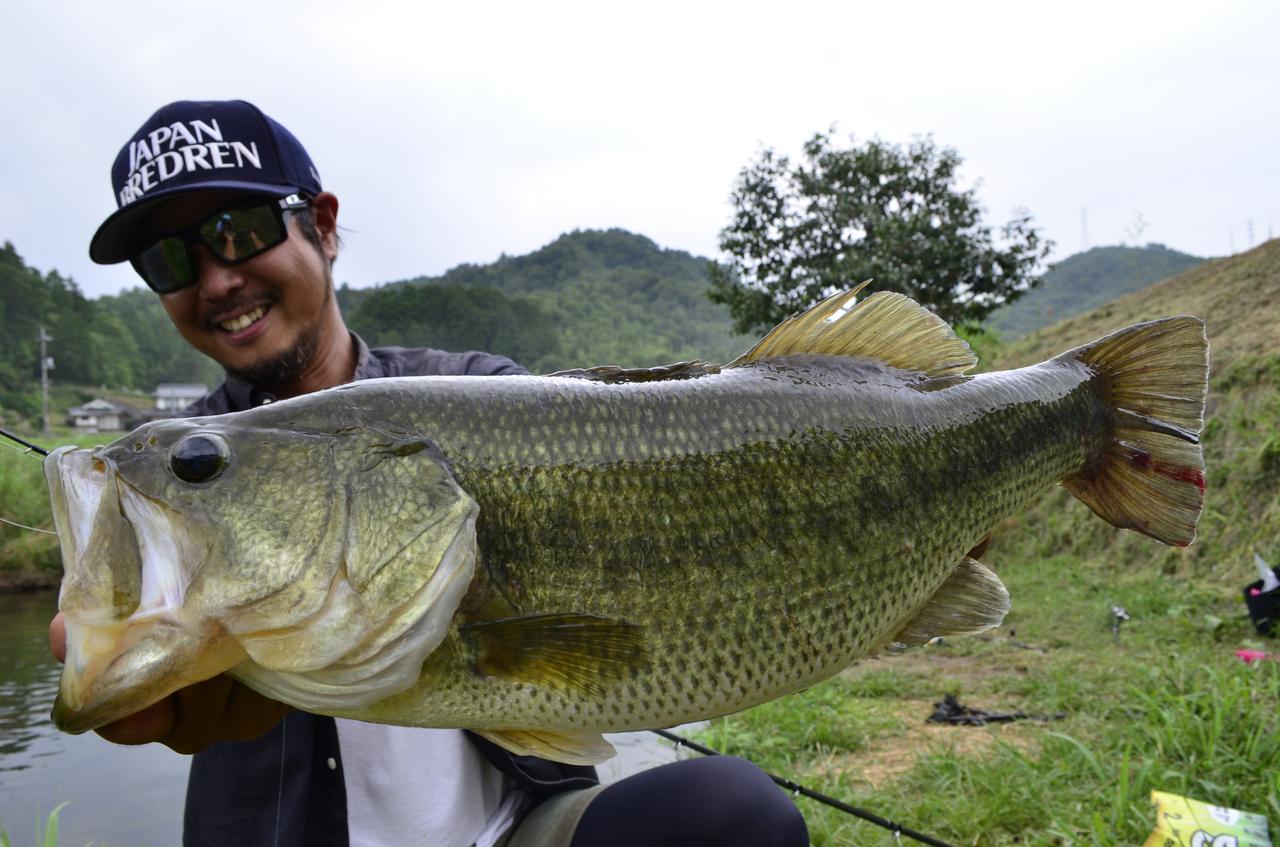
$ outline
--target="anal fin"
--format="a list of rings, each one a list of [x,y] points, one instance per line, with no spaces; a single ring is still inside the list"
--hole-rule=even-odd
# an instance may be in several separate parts
[[[563,613],[526,616],[466,624],[461,631],[471,651],[473,669],[481,675],[556,689],[573,695],[606,696],[610,684],[630,678],[632,672],[648,666],[648,649],[641,626],[610,618],[578,613]]]
[[[924,644],[937,637],[973,635],[1001,624],[1010,608],[1010,598],[1007,590],[996,574],[975,559],[966,557],[925,605],[891,640],[906,647]]]
[[[527,755],[575,765],[596,765],[616,755],[616,749],[598,733],[586,731],[488,730],[471,730],[477,734],[517,755]]]

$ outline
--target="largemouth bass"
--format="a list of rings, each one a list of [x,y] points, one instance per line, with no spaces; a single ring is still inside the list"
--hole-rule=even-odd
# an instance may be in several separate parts
[[[230,415],[153,422],[103,448],[59,448],[45,463],[66,572],[59,601],[67,623],[67,659],[53,716],[60,728],[77,733],[117,720],[201,679],[226,672],[269,697],[312,712],[394,724],[471,728],[513,751],[572,762],[599,762],[613,752],[600,733],[667,726],[737,711],[812,685],[870,654],[997,626],[1010,606],[1003,584],[975,558],[993,526],[1060,481],[1104,519],[1176,546],[1192,542],[1205,491],[1199,438],[1206,392],[1207,345],[1201,320],[1183,316],[1137,325],[1033,367],[970,377],[973,353],[938,317],[901,295],[882,292],[860,300],[842,293],[783,323],[746,354],[723,369],[694,362],[650,370],[591,369],[544,377],[419,377],[364,381]]]

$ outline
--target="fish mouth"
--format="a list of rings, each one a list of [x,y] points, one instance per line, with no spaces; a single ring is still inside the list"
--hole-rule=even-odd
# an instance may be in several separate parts
[[[243,650],[212,621],[199,619],[182,605],[189,577],[181,564],[194,545],[190,535],[180,533],[172,512],[166,506],[139,493],[118,476],[113,462],[99,449],[64,447],[53,451],[44,461],[55,522],[65,570],[58,603],[66,625],[66,657],[52,716],[57,727],[72,734],[94,729],[137,712],[185,686],[218,674],[245,659]]]
[[[55,725],[62,731],[75,734],[93,730],[143,710],[181,688],[212,677],[244,661],[244,650],[233,640],[215,632],[193,632],[180,623],[162,620],[142,620],[112,625],[87,624],[66,617],[67,655],[51,716]]]

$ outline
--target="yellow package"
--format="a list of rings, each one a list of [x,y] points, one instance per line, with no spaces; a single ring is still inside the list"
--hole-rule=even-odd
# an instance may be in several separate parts
[[[1267,819],[1261,815],[1212,805],[1170,793],[1153,791],[1151,800],[1157,806],[1157,826],[1143,847],[1273,847],[1269,834]]]

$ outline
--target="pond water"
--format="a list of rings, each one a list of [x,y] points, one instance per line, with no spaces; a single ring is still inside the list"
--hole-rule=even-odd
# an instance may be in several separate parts
[[[60,847],[81,847],[91,841],[95,847],[118,847],[143,844],[179,845],[188,759],[156,744],[130,748],[109,744],[92,733],[74,737],[56,731],[49,718],[60,667],[49,654],[47,627],[56,607],[56,594],[45,593],[0,595],[0,826],[6,830],[14,847],[35,845],[36,822],[63,801],[70,801],[60,816]]]
[[[181,840],[181,823],[189,760],[159,745],[125,747],[109,744],[92,733],[74,737],[57,732],[49,719],[60,668],[48,651],[47,628],[56,606],[56,594],[50,592],[0,596],[0,824],[16,847],[34,845],[37,822],[62,801],[70,801],[60,814],[60,847],[123,847],[127,845],[178,845]],[[655,765],[676,760],[678,754],[671,745],[648,732],[607,735],[620,754],[598,768],[603,781],[610,782]]]

